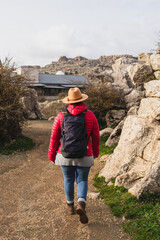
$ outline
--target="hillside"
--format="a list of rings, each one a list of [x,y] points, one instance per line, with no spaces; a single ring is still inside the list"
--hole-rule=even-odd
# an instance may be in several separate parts
[[[68,58],[65,56],[60,57],[58,61],[53,61],[52,63],[45,66],[40,69],[40,72],[43,73],[47,73],[54,74],[59,71],[63,71],[65,74],[82,75],[92,75],[96,74],[96,75],[102,72],[111,68],[112,64],[114,64],[117,59],[121,57],[133,58],[133,56],[131,55],[113,55],[111,56],[102,56],[98,59],[88,59],[81,56],[78,56],[74,58]]]

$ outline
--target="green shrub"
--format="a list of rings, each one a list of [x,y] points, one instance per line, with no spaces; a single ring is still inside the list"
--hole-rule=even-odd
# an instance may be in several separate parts
[[[112,185],[110,186],[106,183],[104,177],[98,177],[98,173],[94,178],[94,185],[100,193],[100,198],[104,199],[105,203],[110,207],[112,212],[114,216],[119,217],[124,216],[127,221],[124,221],[122,225],[124,230],[132,236],[134,240],[160,240],[160,193],[148,194],[142,196],[138,199],[134,196],[129,193],[124,187],[120,187]]]
[[[22,136],[18,138],[10,143],[5,145],[6,146],[0,146],[0,154],[4,155],[8,155],[11,154],[16,151],[24,151],[31,150],[34,146],[35,144],[32,139],[29,138],[25,136]]]
[[[105,146],[106,140],[107,142],[108,137],[107,136],[105,137],[101,137],[100,144],[100,156],[107,155],[105,154],[110,154],[108,155],[112,154],[117,145],[116,143],[114,146],[110,147]]]

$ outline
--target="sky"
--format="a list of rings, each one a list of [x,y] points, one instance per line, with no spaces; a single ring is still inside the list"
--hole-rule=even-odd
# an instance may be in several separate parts
[[[77,56],[82,56],[91,59],[96,59],[102,56],[125,54],[129,54],[136,56],[142,52],[150,52],[156,48],[156,44],[160,39],[160,8],[160,0],[0,0],[0,58],[3,62],[6,57],[10,57],[15,62],[17,66],[26,65],[37,65],[44,66],[58,60],[62,56],[66,56],[69,58],[73,58]]]

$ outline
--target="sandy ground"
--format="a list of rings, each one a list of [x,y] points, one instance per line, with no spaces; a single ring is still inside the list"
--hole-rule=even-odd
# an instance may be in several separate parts
[[[102,201],[98,200],[88,199],[86,208],[89,219],[89,223],[85,225],[80,223],[78,215],[66,216],[65,209],[66,204],[65,200],[63,182],[63,178],[60,167],[54,165],[48,161],[47,154],[52,122],[46,121],[29,121],[27,126],[24,129],[24,135],[31,137],[35,141],[36,145],[33,150],[21,153],[17,153],[13,155],[5,156],[0,155],[0,160],[1,164],[0,171],[1,190],[0,225],[0,239],[5,240],[21,240],[25,239],[42,240],[67,240],[71,239],[76,240],[120,240],[118,239],[128,240],[132,239],[128,235],[124,233],[120,225],[122,221],[112,216],[108,207]],[[104,163],[99,163],[99,161],[95,159],[95,165],[91,170],[89,178],[89,192],[93,192],[93,176],[102,168]]]

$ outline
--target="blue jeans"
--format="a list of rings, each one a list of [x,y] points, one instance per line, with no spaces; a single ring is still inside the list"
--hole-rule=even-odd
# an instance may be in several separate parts
[[[74,184],[76,178],[78,199],[81,199],[82,201],[86,201],[87,196],[88,184],[88,176],[90,168],[90,167],[69,166],[68,166],[61,166],[62,171],[64,176],[64,187],[65,191],[66,199],[68,203],[74,201]]]

